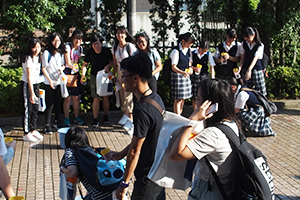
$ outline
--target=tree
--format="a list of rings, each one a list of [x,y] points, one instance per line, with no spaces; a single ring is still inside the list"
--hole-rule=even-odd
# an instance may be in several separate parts
[[[121,25],[119,22],[121,21],[121,18],[126,10],[126,5],[125,1],[115,0],[102,0],[102,4],[96,9],[101,13],[101,21],[99,25],[100,25],[101,29],[101,34],[106,38],[106,42],[112,44],[113,42],[112,38],[115,38],[115,33],[117,29],[117,27]]]
[[[200,41],[201,39],[201,28],[200,23],[202,19],[201,15],[202,11],[199,7],[202,5],[203,1],[201,0],[187,0],[186,3],[187,5],[188,15],[186,19],[188,19],[189,24],[190,22],[191,31],[192,29],[194,36],[195,34],[196,41]]]
[[[7,39],[1,41],[1,45],[4,49],[3,48],[4,52],[9,53],[11,61],[20,66],[20,55],[26,50],[27,44],[28,39],[33,37],[37,29],[47,32],[55,29],[57,25],[57,21],[54,19],[63,20],[66,15],[66,11],[67,5],[72,5],[78,8],[82,2],[81,0],[71,0],[73,1],[63,0],[54,1],[46,0],[29,0],[23,1],[13,0],[9,1],[10,5],[5,13],[2,13],[1,20],[1,24],[4,29],[8,35]]]
[[[150,18],[153,26],[152,31],[157,34],[153,39],[154,39],[154,45],[157,46],[163,46],[163,55],[165,55],[165,49],[166,45],[165,42],[168,38],[168,30],[170,30],[169,15],[170,10],[172,9],[168,1],[169,0],[149,0],[149,3],[154,5],[153,6],[150,10]]]

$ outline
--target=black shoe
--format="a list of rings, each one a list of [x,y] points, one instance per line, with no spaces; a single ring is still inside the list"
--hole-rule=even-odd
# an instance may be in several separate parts
[[[100,125],[98,120],[99,119],[95,118],[93,123],[92,126],[94,128],[96,128]]]
[[[108,124],[110,123],[110,121],[108,117],[108,115],[104,115],[103,118],[103,123]]]
[[[60,121],[55,120],[54,124],[52,125],[56,132],[59,128],[61,128],[62,127],[60,123]]]
[[[52,134],[53,133],[51,129],[51,127],[52,126],[49,125],[45,126],[44,133],[45,134]]]

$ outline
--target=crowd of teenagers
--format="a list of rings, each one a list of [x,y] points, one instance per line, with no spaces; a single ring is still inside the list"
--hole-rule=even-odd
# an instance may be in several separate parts
[[[107,73],[112,72],[119,99],[122,112],[122,116],[118,123],[122,125],[128,134],[132,135],[132,141],[120,152],[111,151],[105,156],[105,160],[119,160],[126,157],[126,167],[121,183],[114,188],[117,199],[125,199],[128,191],[128,186],[133,174],[135,178],[134,187],[131,199],[135,200],[148,199],[165,200],[165,189],[151,181],[147,176],[154,161],[156,147],[164,117],[162,110],[166,110],[163,101],[157,92],[157,81],[162,67],[161,58],[157,50],[150,47],[150,40],[146,33],[138,33],[135,39],[124,26],[120,26],[116,31],[115,43],[111,49],[103,46],[104,39],[100,34],[94,34],[90,39],[91,48],[86,51],[81,72],[78,67],[78,62],[83,53],[82,43],[83,33],[76,29],[71,36],[71,42],[65,44],[60,34],[56,32],[50,33],[45,51],[41,52],[42,44],[37,38],[31,39],[28,44],[28,48],[22,57],[23,75],[21,79],[21,86],[24,103],[24,133],[23,140],[34,142],[45,138],[37,130],[39,91],[39,83],[44,83],[46,107],[44,133],[50,135],[54,129],[71,125],[69,111],[72,103],[75,118],[72,120],[79,125],[86,123],[79,116],[80,97],[83,93],[83,86],[89,78],[91,88],[93,119],[92,127],[97,128],[100,124],[98,117],[101,98],[104,115],[101,122],[109,124],[109,97],[97,95],[96,75],[102,69]],[[260,39],[257,29],[248,26],[243,32],[244,42],[237,42],[237,34],[235,29],[227,29],[226,40],[217,46],[215,55],[208,51],[210,46],[209,41],[198,41],[196,50],[192,51],[191,46],[196,43],[194,36],[188,32],[181,35],[178,39],[178,45],[171,51],[171,96],[174,100],[173,109],[174,113],[181,115],[185,100],[191,98],[194,110],[189,119],[196,121],[205,121],[205,128],[199,132],[192,126],[185,127],[175,141],[170,151],[170,160],[189,160],[197,157],[198,163],[194,170],[195,174],[191,191],[187,199],[207,199],[223,199],[217,186],[209,182],[210,173],[202,158],[206,156],[216,170],[228,196],[234,191],[233,175],[236,165],[236,157],[226,136],[214,125],[221,123],[229,126],[238,137],[241,132],[256,136],[266,136],[275,135],[271,128],[270,119],[265,114],[263,108],[251,89],[260,91],[265,96],[266,92],[262,62],[264,46]],[[106,191],[93,187],[84,175],[76,157],[78,149],[91,146],[84,129],[77,127],[71,127],[65,138],[66,151],[61,171],[71,178],[79,178],[89,193],[89,199],[112,200],[112,190]],[[0,169],[1,177],[5,177],[0,183],[6,197],[13,195],[4,160],[7,148],[13,150],[16,143],[3,144],[3,132],[0,136]],[[71,77],[77,84],[66,88],[69,94],[62,99],[65,90],[63,77]],[[215,103],[219,104],[217,112],[206,115],[206,111]],[[53,109],[55,114],[54,124],[50,121]],[[91,75],[87,77],[87,67],[91,67]],[[59,119],[63,107],[64,119]],[[191,138],[191,133],[196,136]]]

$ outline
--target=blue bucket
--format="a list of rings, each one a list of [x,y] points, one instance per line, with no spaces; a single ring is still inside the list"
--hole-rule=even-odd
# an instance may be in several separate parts
[[[68,131],[70,128],[71,127],[66,127],[58,129],[59,136],[60,140],[60,145],[62,149],[63,149],[67,148],[65,146],[65,136]]]

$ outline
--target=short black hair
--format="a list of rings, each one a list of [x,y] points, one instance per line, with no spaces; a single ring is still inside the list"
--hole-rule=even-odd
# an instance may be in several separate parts
[[[226,33],[227,36],[232,39],[236,38],[237,36],[236,30],[232,28],[229,28]]]
[[[91,44],[95,42],[100,41],[101,43],[105,40],[104,39],[100,34],[94,34],[91,38],[90,42]]]
[[[138,53],[133,56],[131,56],[122,60],[121,64],[121,68],[126,70],[132,74],[136,74],[139,75],[142,81],[143,82],[148,81],[152,76],[152,63],[149,57],[145,52],[139,51]]]
[[[83,39],[84,35],[83,37],[83,32],[81,30],[77,29],[75,29],[72,34],[71,38],[75,37],[76,35],[79,39]]]
[[[78,150],[79,148],[86,147],[90,146],[88,138],[86,133],[85,130],[80,127],[71,127],[68,131],[65,137],[65,144],[66,148],[71,148],[75,150]]]

